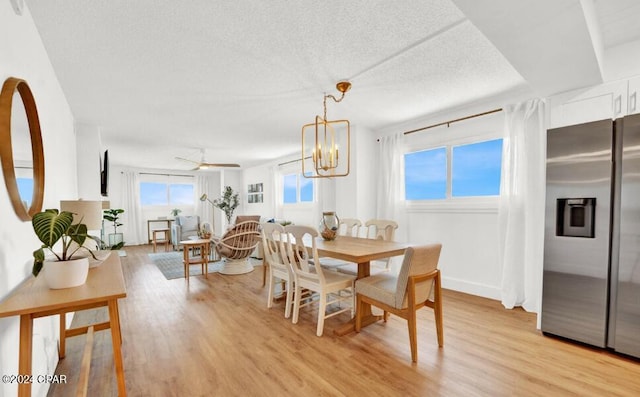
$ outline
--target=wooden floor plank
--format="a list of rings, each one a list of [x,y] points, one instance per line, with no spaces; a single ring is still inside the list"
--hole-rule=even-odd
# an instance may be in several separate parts
[[[507,396],[640,396],[640,363],[612,353],[544,336],[535,328],[536,315],[519,310],[505,310],[499,302],[446,290],[443,299],[445,347],[438,349],[433,312],[427,308],[418,312],[418,364],[412,364],[406,322],[392,315],[388,323],[379,322],[364,329],[361,333],[339,337],[330,332],[348,319],[348,314],[327,319],[323,337],[315,337],[316,310],[313,306],[302,311],[298,325],[284,318],[283,302],[277,302],[271,310],[266,308],[267,291],[262,286],[262,272],[260,268],[250,274],[231,276],[212,274],[206,279],[200,276],[191,277],[189,285],[184,279],[166,280],[147,256],[152,246],[126,247],[127,257],[121,257],[129,296],[119,303],[126,384],[129,396]],[[110,331],[102,331],[95,334],[88,396],[117,396]],[[54,397],[71,395],[76,386],[84,344],[84,336],[67,339],[67,357],[59,362],[56,374],[67,374],[68,384],[52,385],[48,395]],[[107,317],[105,308],[75,315],[74,327]]]

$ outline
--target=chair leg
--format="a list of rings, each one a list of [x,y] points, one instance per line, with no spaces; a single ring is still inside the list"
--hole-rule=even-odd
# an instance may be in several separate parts
[[[389,316],[389,312],[385,311],[383,313],[383,321],[386,322],[388,321]]]
[[[266,280],[268,264],[266,260],[263,260],[263,276],[262,287],[264,287],[266,283]]]
[[[434,304],[434,313],[436,325],[438,343],[439,347],[443,347],[444,343],[443,328],[443,314],[442,307],[441,284],[439,274],[435,278]]]
[[[286,297],[285,318],[290,318],[291,314],[291,308],[293,300],[293,292],[292,285],[291,287],[292,281],[290,280],[286,282]]]
[[[294,309],[292,322],[297,325],[299,314],[300,304],[300,300],[301,290],[300,286],[296,284],[295,288],[294,289]]]
[[[317,336],[322,336],[323,332],[324,322],[326,314],[326,311],[327,297],[323,290],[320,295],[318,313]]]
[[[273,275],[269,274],[268,293],[268,297],[267,308],[271,308],[273,305],[273,295],[274,283],[274,279]]]
[[[410,344],[412,361],[417,363],[417,330],[416,311],[410,309],[409,314],[407,319],[408,325]]]

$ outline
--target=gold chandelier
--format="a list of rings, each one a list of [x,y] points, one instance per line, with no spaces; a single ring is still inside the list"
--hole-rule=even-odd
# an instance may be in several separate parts
[[[336,88],[342,95],[338,98],[332,95],[324,95],[323,103],[324,117],[316,116],[314,123],[303,125],[302,130],[302,173],[305,178],[325,178],[347,176],[350,170],[350,124],[348,120],[327,120],[326,98],[332,98],[336,103],[341,102],[347,92],[351,87],[351,83],[344,81],[336,83]],[[305,165],[310,158],[312,163],[311,167]]]

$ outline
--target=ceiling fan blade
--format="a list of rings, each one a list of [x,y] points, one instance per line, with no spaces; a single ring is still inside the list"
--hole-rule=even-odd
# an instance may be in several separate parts
[[[189,162],[196,164],[201,164],[200,162],[184,158],[179,157],[175,157],[175,159]]]
[[[209,163],[203,162],[202,164],[201,162],[201,167],[205,166],[208,167],[240,167],[240,165],[239,164],[229,163]]]

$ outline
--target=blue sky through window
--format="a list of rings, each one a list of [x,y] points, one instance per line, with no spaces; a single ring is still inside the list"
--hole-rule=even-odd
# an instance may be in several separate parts
[[[297,203],[297,174],[290,174],[288,175],[284,175],[283,180],[283,195],[284,203]]]
[[[171,205],[189,205],[194,203],[194,188],[192,184],[170,184],[169,187],[169,193],[170,201]]]
[[[447,170],[447,161],[446,148],[436,148],[438,149],[427,150],[405,154],[405,196],[407,200],[415,200],[442,199],[446,198]]]
[[[488,141],[453,147],[452,162],[452,197],[481,196],[500,195],[501,166],[502,160],[502,139]]]
[[[27,209],[31,206],[33,194],[33,189],[34,183],[32,178],[22,178],[18,177],[16,180],[20,197],[26,204]]]

